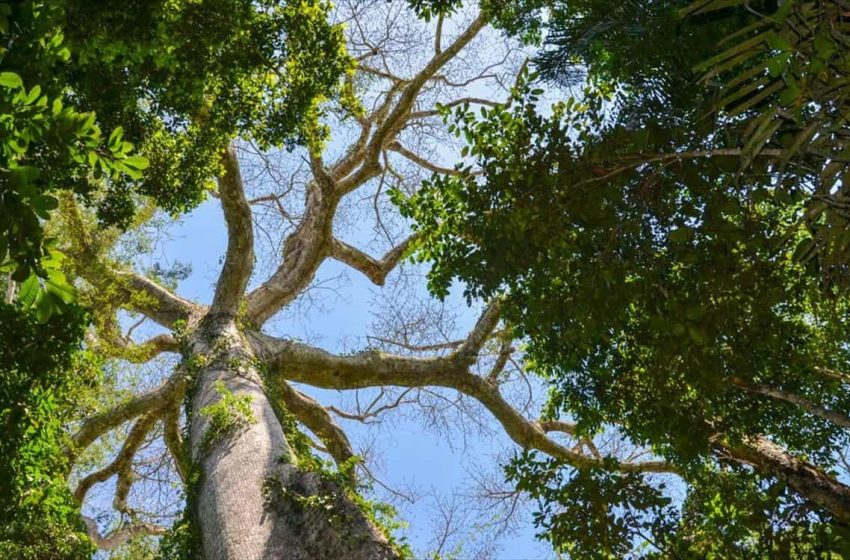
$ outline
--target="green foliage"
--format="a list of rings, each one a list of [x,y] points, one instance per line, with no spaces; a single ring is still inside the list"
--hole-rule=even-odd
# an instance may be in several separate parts
[[[265,146],[310,142],[316,131],[302,125],[336,89],[338,79],[351,65],[344,47],[341,27],[328,23],[329,5],[323,1],[237,0],[109,2],[25,0],[0,4],[0,121],[0,182],[4,193],[0,207],[0,265],[10,263],[19,282],[40,271],[39,261],[45,255],[43,223],[57,206],[56,191],[69,190],[97,207],[103,225],[128,226],[141,195],[153,197],[161,208],[176,214],[198,205],[218,172],[221,150],[236,138],[250,138]]]
[[[123,140],[121,128],[115,128],[107,138],[96,123],[94,113],[81,111],[68,102],[64,85],[54,77],[70,58],[62,30],[57,24],[58,5],[29,1],[25,2],[0,2],[0,37],[8,47],[0,49],[0,181],[4,193],[0,205],[0,265],[11,262],[15,280],[22,281],[33,273],[42,272],[39,262],[45,253],[42,223],[57,206],[56,191],[70,190],[84,196],[91,195],[100,181],[110,181],[119,189],[129,181],[139,178],[147,163],[146,159],[132,153],[132,146]]]
[[[720,95],[715,107],[731,117],[745,116],[746,129],[742,140],[745,153],[741,163],[743,169],[767,147],[782,148],[781,162],[796,168],[786,174],[809,183],[812,195],[807,205],[805,225],[808,234],[799,241],[797,259],[807,263],[820,274],[825,285],[844,290],[850,285],[846,270],[850,255],[847,245],[847,215],[838,205],[850,180],[850,146],[846,133],[850,122],[850,58],[846,49],[850,41],[850,25],[846,4],[833,0],[815,3],[790,0],[778,6],[767,4],[763,12],[751,17],[752,23],[721,40],[722,51],[697,66],[696,71],[705,72],[702,82],[717,82]],[[681,11],[688,18],[705,14],[716,18],[733,11],[748,13],[742,2],[699,1]]]
[[[506,477],[540,504],[540,510],[534,514],[534,524],[543,529],[543,535],[554,544],[557,550],[577,558],[624,558],[632,551],[636,537],[663,540],[675,525],[674,510],[668,507],[670,500],[662,495],[663,486],[655,488],[647,484],[640,475],[614,473],[601,468],[573,471],[564,468],[552,459],[541,460],[526,452],[506,467]]]
[[[251,407],[252,397],[248,395],[236,395],[221,382],[216,382],[214,387],[220,398],[215,402],[200,409],[199,413],[208,419],[209,423],[205,432],[201,447],[207,449],[228,437],[245,429],[256,421]]]
[[[161,539],[159,544],[158,559],[163,560],[195,560],[201,556],[202,543],[199,527],[195,514],[197,501],[197,494],[200,478],[200,471],[194,466],[187,475],[187,479],[184,485],[184,491],[186,503],[181,516]],[[189,437],[184,437],[184,443],[189,441]]]
[[[209,0],[186,2],[151,0],[129,4],[117,1],[97,2],[67,1],[67,34],[78,70],[67,77],[76,94],[106,122],[123,127],[127,135],[150,160],[150,170],[139,186],[140,192],[154,197],[163,209],[177,214],[197,204],[218,172],[220,152],[235,137],[255,139],[262,147],[307,141],[308,131],[302,126],[306,118],[335,87],[340,76],[350,65],[344,46],[341,27],[327,23],[329,4],[320,0],[299,1],[281,0]]]
[[[62,315],[54,315],[45,321],[38,320],[33,311],[24,310],[17,306],[1,305],[0,310],[0,429],[4,435],[0,443],[0,536],[0,551],[5,557],[26,560],[64,560],[89,558],[94,549],[86,534],[75,503],[66,484],[67,465],[64,448],[67,443],[64,426],[76,414],[80,395],[97,384],[99,375],[95,360],[80,349],[88,318],[82,310],[72,305],[67,307]]]
[[[850,394],[846,385],[822,372],[848,370],[848,305],[835,279],[847,266],[817,269],[800,256],[799,241],[810,236],[813,201],[822,200],[809,164],[765,157],[764,149],[782,149],[773,139],[753,149],[752,132],[766,122],[757,103],[735,117],[716,112],[723,93],[698,81],[690,69],[709,59],[721,40],[757,17],[743,9],[684,21],[677,16],[682,3],[557,2],[552,5],[549,36],[539,59],[544,78],[572,83],[587,77],[583,100],[557,103],[546,116],[537,107],[542,90],[531,83],[533,75],[520,80],[511,107],[485,108],[475,115],[465,106],[445,115],[453,132],[468,143],[463,150],[483,171],[482,176],[434,177],[409,199],[395,192],[393,198],[420,234],[417,257],[432,263],[429,289],[443,297],[454,280],[463,280],[469,299],[506,294],[505,318],[527,341],[528,366],[551,384],[549,414],[576,418],[581,435],[613,430],[680,467],[689,493],[675,523],[660,532],[657,523],[670,515],[639,478],[600,472],[574,472],[558,464],[525,457],[513,466],[509,476],[540,500],[539,525],[557,547],[593,557],[585,531],[611,539],[600,555],[618,557],[637,540],[648,540],[667,558],[674,549],[684,557],[767,557],[782,553],[802,558],[817,551],[842,552],[847,545],[831,517],[784,487],[771,499],[772,473],[731,470],[727,479],[715,474],[728,467],[714,447],[718,433],[732,442],[760,433],[828,471],[835,464],[837,451],[847,444],[847,431],[787,402],[740,390],[736,381],[772,386],[832,410],[848,410]],[[721,477],[725,488],[717,515],[711,507]],[[831,273],[827,291],[811,273]],[[825,78],[836,87],[842,85],[840,71]],[[576,519],[580,510],[600,514]],[[808,154],[806,162],[818,163],[817,154]]]
[[[664,484],[652,485],[641,475],[619,473],[601,468],[578,471],[526,452],[515,458],[506,468],[507,478],[538,502],[539,508],[534,515],[534,523],[541,531],[539,536],[551,541],[557,550],[577,558],[607,559],[633,557],[658,559],[672,558],[825,559],[842,558],[850,549],[846,530],[811,512],[805,503],[781,483],[765,481],[742,470],[700,470],[690,480],[690,489],[683,503],[674,505],[669,497],[663,496]]]

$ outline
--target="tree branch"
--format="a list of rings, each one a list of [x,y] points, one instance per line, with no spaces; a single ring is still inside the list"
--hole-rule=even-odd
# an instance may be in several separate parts
[[[99,550],[109,551],[114,549],[128,541],[134,537],[142,535],[155,536],[159,536],[164,535],[168,532],[167,528],[155,524],[144,522],[139,522],[124,526],[103,537],[99,532],[95,521],[89,517],[82,516],[87,528],[87,533]]]
[[[783,481],[801,495],[834,515],[837,519],[846,524],[850,521],[850,487],[841,483],[812,464],[791,455],[783,448],[763,436],[746,438],[741,444],[733,445],[716,441],[715,445],[723,452],[728,453],[736,462],[753,465],[763,472],[768,473]]]
[[[185,381],[172,379],[160,387],[122,403],[109,410],[92,416],[85,420],[72,439],[72,449],[66,451],[72,458],[95,441],[98,437],[119,426],[125,422],[143,414],[161,411],[170,404],[178,402],[182,397],[185,390]]]
[[[387,147],[388,150],[398,153],[419,166],[434,173],[461,177],[482,175],[482,171],[469,172],[459,169],[450,168],[439,166],[430,162],[412,151],[404,147],[401,143],[396,140],[390,143]]]
[[[88,491],[94,484],[105,481],[114,475],[119,474],[119,478],[117,482],[114,504],[118,511],[126,510],[126,499],[131,483],[131,475],[127,475],[125,471],[131,468],[133,458],[149,432],[159,417],[157,413],[153,412],[147,414],[137,421],[126,438],[122,447],[114,460],[107,466],[83,478],[78,484],[74,494],[77,501],[82,504]]]
[[[239,309],[239,305],[247,287],[253,268],[254,261],[252,212],[244,194],[244,189],[235,148],[231,145],[222,153],[222,163],[225,171],[223,176],[219,178],[219,192],[228,234],[228,244],[223,268],[218,280],[210,313],[236,315]]]
[[[143,364],[166,352],[174,353],[179,352],[179,345],[176,339],[170,334],[162,334],[154,336],[140,343],[135,343],[127,337],[121,336],[119,332],[112,336],[100,330],[98,340],[93,341],[93,346],[98,350],[111,357],[137,364]]]
[[[185,451],[183,439],[180,431],[179,420],[179,407],[176,405],[167,408],[163,418],[163,437],[167,448],[172,456],[178,474],[184,483],[188,482],[188,476],[190,468],[189,460]]]
[[[177,320],[186,321],[200,313],[201,308],[196,304],[180,297],[148,278],[133,272],[105,272],[101,277],[96,270],[84,277],[99,289],[113,289],[119,292],[121,301],[129,303],[128,308],[145,315],[157,323],[167,328],[172,328]],[[102,285],[104,280],[108,282],[106,286]],[[110,275],[113,281],[109,282]]]
[[[497,310],[490,306],[460,349],[445,357],[420,358],[393,355],[375,351],[368,351],[353,355],[339,356],[305,344],[266,337],[263,346],[271,378],[277,377],[329,389],[351,389],[386,386],[417,387],[436,386],[454,389],[479,401],[500,423],[510,438],[523,448],[540,450],[575,467],[599,466],[600,461],[569,449],[548,438],[540,425],[525,418],[500,395],[497,388],[486,380],[469,372],[469,365],[498,319]],[[637,463],[621,463],[618,468],[627,472],[653,472],[676,473],[676,468],[662,461],[649,461]]]
[[[277,378],[272,381],[272,394],[280,399],[285,408],[322,441],[330,454],[339,465],[352,458],[354,454],[350,442],[342,429],[333,419],[325,408],[317,401],[293,388],[281,378]]]
[[[814,415],[844,427],[850,427],[850,417],[823,407],[797,394],[767,385],[750,383],[734,376],[730,381],[733,385],[746,391],[785,401],[796,405]]]
[[[340,199],[381,172],[379,157],[386,144],[394,138],[404,126],[423,86],[437,71],[456,56],[483,28],[486,22],[484,16],[479,16],[448,47],[437,54],[410,80],[395,81],[384,102],[362,127],[360,136],[341,161],[329,169],[314,170],[314,180],[308,190],[305,217],[284,244],[283,262],[266,282],[247,296],[247,317],[259,326],[295,298],[310,282],[319,266],[329,254],[332,240],[332,221]]]
[[[395,268],[412,242],[418,237],[414,234],[407,238],[403,242],[389,250],[379,261],[374,258],[350,245],[335,238],[331,241],[330,257],[351,267],[361,272],[375,284],[382,287],[387,275]]]
[[[381,150],[394,138],[408,120],[415,102],[425,83],[477,36],[486,24],[486,19],[480,14],[449,46],[437,54],[412,78],[404,83],[399,99],[381,122],[363,152],[362,165],[359,170],[339,182],[338,187],[341,194],[351,192],[380,171],[378,160]],[[392,97],[388,96],[387,103],[391,103]],[[380,109],[387,110],[387,104]]]

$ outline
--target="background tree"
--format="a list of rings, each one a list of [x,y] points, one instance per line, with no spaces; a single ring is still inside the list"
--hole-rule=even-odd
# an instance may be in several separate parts
[[[671,504],[658,487],[638,477],[566,467],[556,460],[523,454],[507,473],[542,504],[538,522],[556,546],[579,555],[626,555],[639,541],[650,543],[662,557],[718,554],[724,557],[818,556],[846,552],[847,489],[838,473],[846,446],[846,307],[843,287],[843,217],[833,201],[842,198],[846,168],[846,51],[834,46],[846,41],[846,14],[840,3],[764,5],[657,3],[552,2],[547,39],[538,61],[545,77],[565,85],[587,84],[582,99],[555,105],[550,116],[538,112],[539,91],[525,84],[512,108],[487,109],[478,116],[462,109],[448,116],[482,173],[434,179],[412,198],[397,197],[422,236],[421,258],[436,260],[430,287],[441,294],[455,277],[466,281],[470,298],[506,294],[503,312],[519,336],[527,337],[531,366],[552,383],[549,413],[575,417],[579,435],[615,429],[675,464],[689,488],[683,504]]]

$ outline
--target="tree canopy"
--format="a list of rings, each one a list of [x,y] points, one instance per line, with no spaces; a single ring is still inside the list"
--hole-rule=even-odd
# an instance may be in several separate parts
[[[773,557],[847,551],[845,514],[825,501],[819,502],[768,462],[747,455],[765,437],[790,457],[804,458],[828,479],[847,446],[847,308],[844,288],[846,215],[838,208],[847,180],[847,12],[840,2],[740,5],[735,2],[589,2],[549,3],[549,31],[537,60],[542,80],[584,91],[544,113],[538,98],[545,91],[527,81],[515,90],[514,106],[445,112],[482,175],[435,178],[412,197],[398,199],[423,236],[419,258],[436,261],[430,279],[431,290],[443,295],[453,279],[462,280],[471,299],[506,293],[506,317],[517,335],[526,339],[531,368],[550,381],[549,415],[570,414],[583,434],[615,429],[677,465],[688,486],[687,497],[675,508],[659,489],[631,475],[563,470],[556,461],[523,454],[507,473],[542,503],[538,522],[555,545],[581,556],[628,554],[637,539],[650,541],[661,556]]]
[[[97,547],[119,558],[410,557],[390,507],[372,500],[380,483],[344,429],[345,422],[370,423],[403,407],[418,408],[450,433],[480,415],[516,446],[500,467],[509,500],[531,499],[539,537],[574,558],[837,558],[850,553],[850,466],[846,457],[850,419],[850,218],[846,188],[850,175],[850,7],[845,0],[697,0],[342,1],[337,7],[320,0],[0,1],[0,258],[7,302],[0,307],[0,423],[5,431],[0,492],[0,550],[21,558],[86,558]],[[377,333],[364,333],[359,351],[333,351],[294,338],[273,321],[304,297],[330,259],[360,273],[378,288],[424,266],[431,295],[447,299],[456,285],[481,314],[466,334],[450,329],[443,313],[396,304],[382,291]],[[179,295],[186,268],[142,265],[153,229],[211,199],[220,207],[227,246],[207,300]],[[80,518],[103,483],[114,480],[111,517]],[[355,393],[351,410],[313,395],[313,388]],[[145,507],[170,484],[182,509]],[[372,216],[370,256],[351,223]],[[516,384],[532,393],[523,405],[511,392]],[[446,553],[448,526],[434,558]],[[547,393],[540,407],[535,386]]]

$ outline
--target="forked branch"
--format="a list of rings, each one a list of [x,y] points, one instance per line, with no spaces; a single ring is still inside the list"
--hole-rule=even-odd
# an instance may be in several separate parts
[[[382,287],[387,276],[398,264],[411,244],[415,241],[417,235],[412,235],[396,246],[391,249],[379,260],[342,241],[336,239],[332,240],[330,254],[332,258],[349,266],[361,272],[375,284]]]

